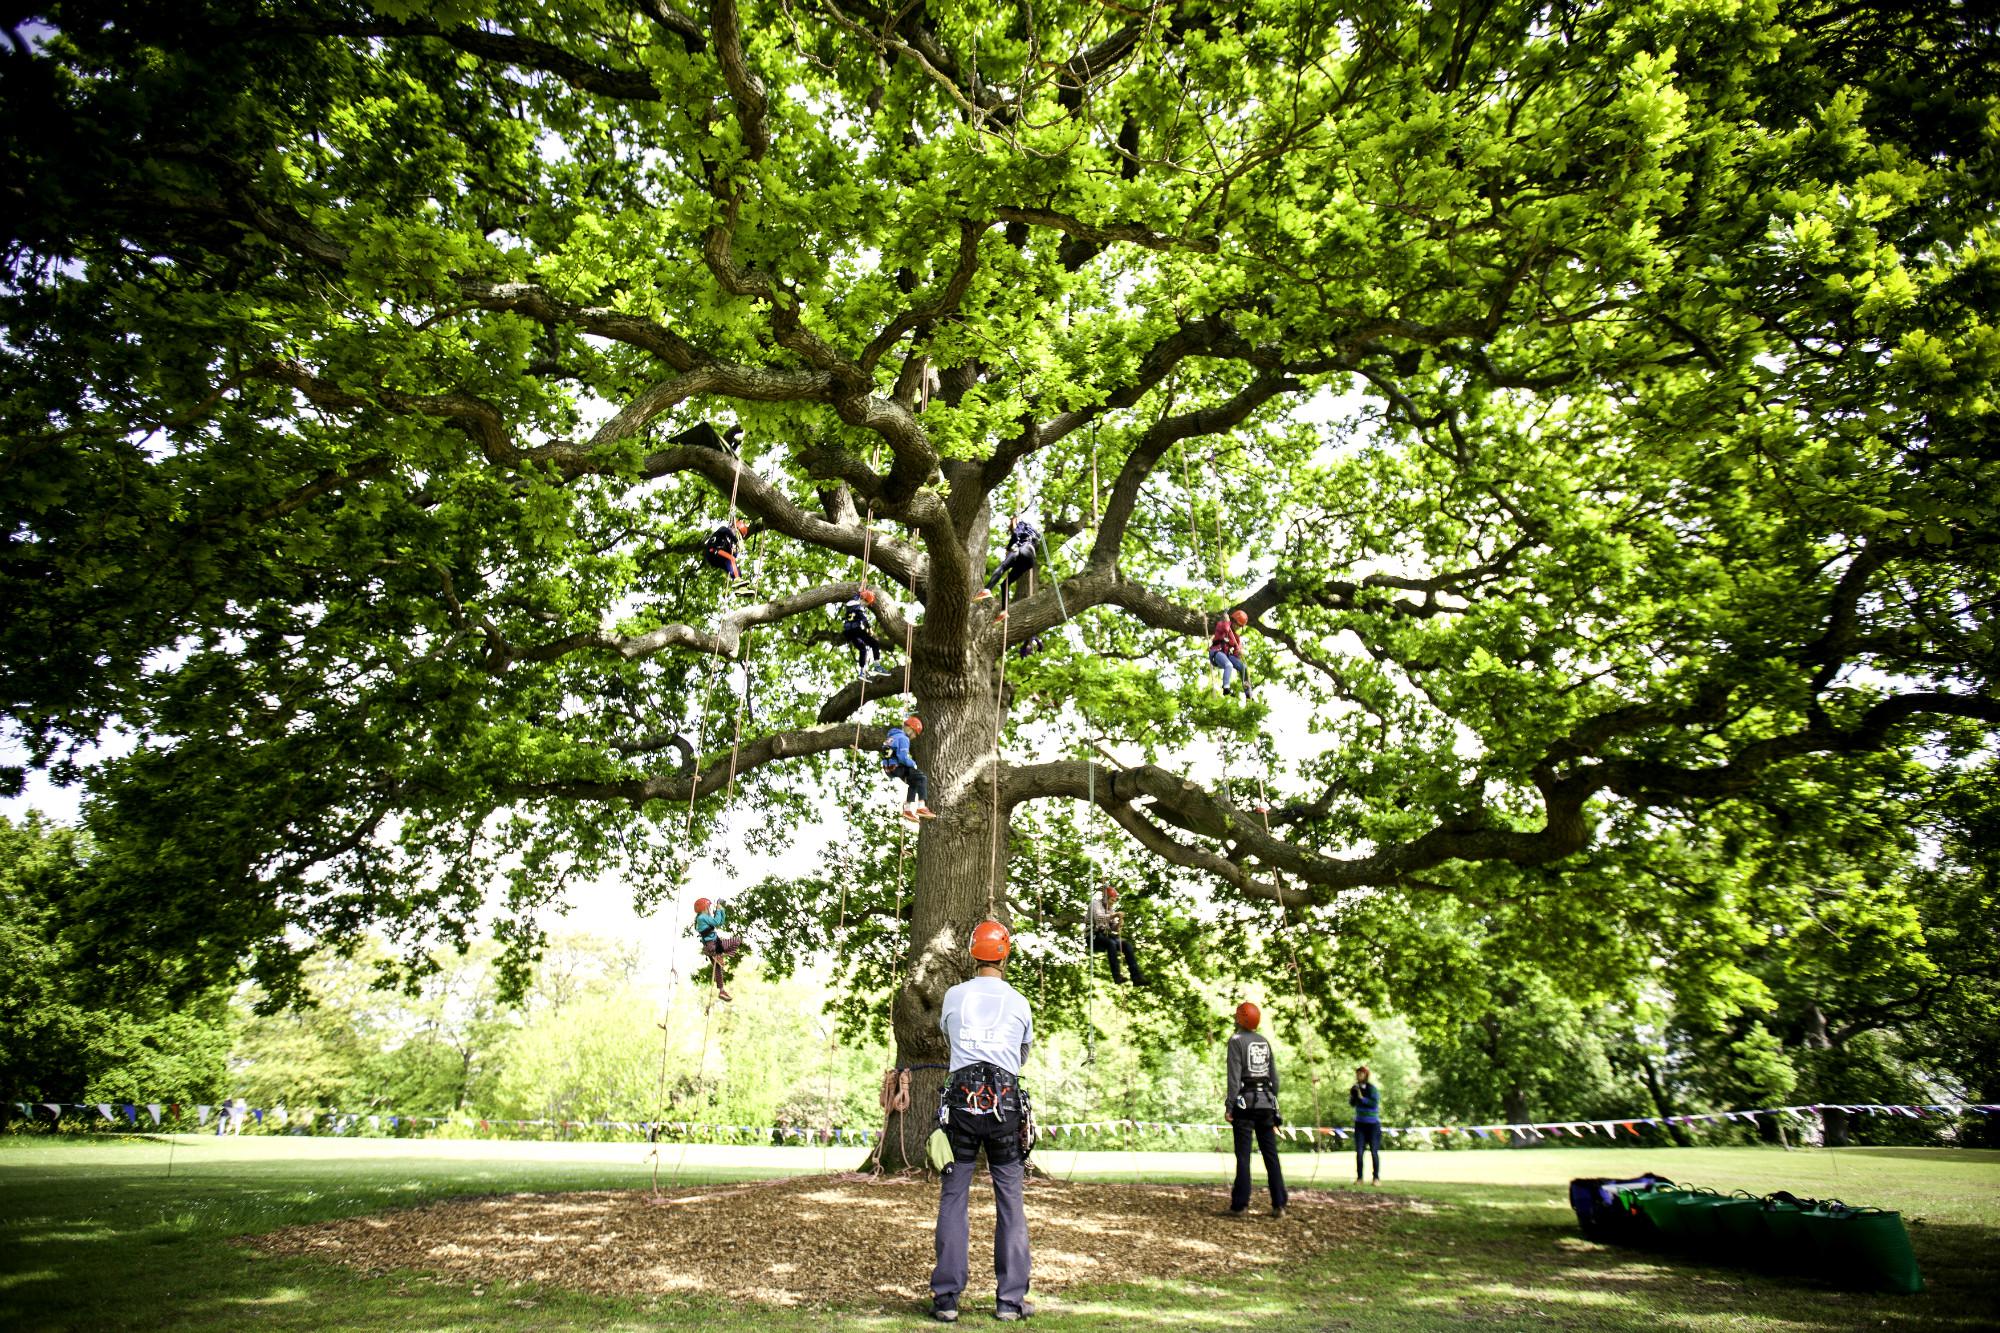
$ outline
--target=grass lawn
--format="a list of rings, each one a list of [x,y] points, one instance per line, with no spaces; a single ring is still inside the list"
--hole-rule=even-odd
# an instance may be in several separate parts
[[[1872,1327],[1963,1330],[2000,1328],[2000,1153],[1867,1149],[1789,1154],[1767,1149],[1576,1150],[1392,1153],[1390,1190],[1413,1200],[1365,1249],[1334,1254],[1294,1270],[1248,1273],[1220,1282],[1175,1281],[1074,1291],[1045,1304],[1037,1323],[1069,1328],[1460,1329],[1473,1322],[1508,1328],[1833,1330]],[[323,1329],[708,1328],[767,1332],[828,1327],[827,1312],[748,1309],[697,1298],[604,1299],[549,1288],[453,1286],[414,1272],[372,1278],[332,1264],[248,1253],[227,1238],[464,1193],[645,1187],[652,1169],[643,1146],[186,1137],[175,1140],[172,1178],[167,1177],[168,1140],[0,1141],[0,1327],[45,1329],[114,1327]],[[1571,1175],[1624,1174],[1647,1169],[1720,1188],[1777,1189],[1901,1209],[1909,1220],[1930,1289],[1914,1298],[1840,1292],[1811,1282],[1588,1245],[1576,1237],[1563,1189]],[[680,1161],[684,1185],[821,1169],[817,1151],[665,1148],[664,1176]],[[1211,1156],[1043,1152],[1044,1168],[1081,1177],[1218,1180]],[[836,1322],[851,1327],[917,1327],[916,1306],[905,1316],[857,1313]],[[1315,1184],[1334,1185],[1347,1159],[1328,1155]],[[1313,1174],[1304,1157],[1286,1159],[1295,1183]],[[855,1162],[846,1148],[831,1157],[835,1168]]]

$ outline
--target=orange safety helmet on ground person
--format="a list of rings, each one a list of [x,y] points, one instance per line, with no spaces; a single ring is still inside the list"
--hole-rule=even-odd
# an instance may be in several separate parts
[[[921,718],[913,715],[905,718],[903,725],[904,729],[912,736],[920,735],[923,730],[923,724]]]
[[[703,897],[695,900],[694,907],[697,914],[706,913],[712,905],[710,899]]]
[[[1254,1030],[1259,1026],[1261,1019],[1261,1010],[1254,1002],[1245,1001],[1238,1005],[1235,1012],[1235,1018],[1238,1025],[1248,1030]]]
[[[995,964],[1005,961],[1011,950],[1011,934],[1004,925],[996,921],[984,921],[974,928],[969,948],[972,958],[984,963]]]
[[[1241,627],[1247,624],[1248,618],[1247,613],[1240,608],[1231,611],[1229,618],[1235,626]]]

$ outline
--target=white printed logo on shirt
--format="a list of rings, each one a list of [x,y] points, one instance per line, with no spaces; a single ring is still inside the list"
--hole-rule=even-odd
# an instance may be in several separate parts
[[[1257,1042],[1248,1044],[1246,1050],[1246,1060],[1247,1076],[1255,1078],[1268,1078],[1272,1071],[1271,1047],[1266,1043]]]

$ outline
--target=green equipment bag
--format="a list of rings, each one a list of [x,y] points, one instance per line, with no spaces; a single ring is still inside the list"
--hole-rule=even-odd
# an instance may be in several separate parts
[[[1870,1207],[1854,1208],[1837,1201],[1828,1201],[1804,1214],[1805,1233],[1814,1245],[1814,1267],[1825,1276],[1845,1286],[1909,1294],[1923,1291],[1922,1280],[1906,1228],[1899,1213]]]
[[[1740,1188],[1711,1206],[1715,1246],[1742,1261],[1756,1262],[1769,1241],[1762,1199]]]
[[[948,1133],[942,1128],[936,1128],[928,1138],[926,1148],[926,1155],[928,1163],[933,1170],[940,1171],[954,1162],[954,1156]]]
[[[1632,1202],[1651,1224],[1655,1237],[1664,1243],[1677,1244],[1684,1235],[1677,1202],[1687,1191],[1672,1186],[1633,1192]]]
[[[1716,1237],[1715,1208],[1726,1200],[1718,1191],[1708,1187],[1697,1187],[1683,1192],[1673,1200],[1670,1210],[1670,1221],[1664,1225],[1668,1233],[1684,1245],[1707,1248],[1714,1244]]]
[[[1763,1205],[1765,1233],[1769,1239],[1769,1261],[1773,1266],[1785,1268],[1802,1268],[1808,1266],[1810,1245],[1805,1228],[1805,1215],[1817,1205],[1817,1201],[1798,1197],[1787,1192],[1779,1192],[1764,1198]]]

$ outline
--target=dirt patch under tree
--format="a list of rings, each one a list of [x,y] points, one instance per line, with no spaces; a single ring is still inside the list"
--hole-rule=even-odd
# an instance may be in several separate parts
[[[480,1283],[533,1282],[605,1294],[703,1294],[772,1305],[898,1307],[927,1300],[937,1186],[913,1179],[833,1175],[681,1189],[656,1196],[644,1190],[486,1196],[285,1229],[245,1241],[265,1251],[336,1261],[372,1273],[416,1269]],[[1318,1191],[1296,1194],[1283,1220],[1255,1210],[1240,1219],[1228,1215],[1226,1193],[1211,1187],[1087,1183],[1040,1179],[1026,1190],[1036,1293],[1049,1294],[1082,1284],[1230,1274],[1295,1262],[1364,1239],[1400,1201],[1373,1194]],[[992,1295],[992,1199],[983,1174],[974,1185],[969,1305]]]

